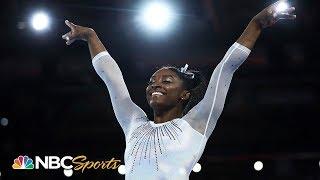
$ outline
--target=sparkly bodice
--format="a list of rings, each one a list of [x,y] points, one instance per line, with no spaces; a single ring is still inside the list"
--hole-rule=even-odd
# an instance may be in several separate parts
[[[199,155],[199,146],[201,155],[202,154],[206,140],[200,133],[195,130],[183,119],[176,119],[164,123],[156,124],[152,121],[141,122],[135,126],[127,138],[125,155],[126,179],[166,179],[183,180],[188,179],[190,173],[194,165],[198,161]],[[200,144],[202,140],[203,140],[202,148]]]
[[[170,179],[177,180],[188,179],[190,173],[194,165],[202,155],[205,145],[216,125],[218,119],[222,112],[227,94],[233,75],[236,70],[247,58],[251,50],[240,44],[235,42],[228,50],[224,57],[214,70],[212,74],[205,94],[202,100],[180,119],[175,119],[166,123],[156,124],[142,117],[146,117],[146,113],[132,101],[119,67],[116,62],[107,51],[101,52],[94,57],[92,61],[94,67],[97,73],[106,84],[110,97],[115,115],[126,137],[125,163],[126,167],[126,179],[153,180]],[[204,136],[194,129],[200,130]]]

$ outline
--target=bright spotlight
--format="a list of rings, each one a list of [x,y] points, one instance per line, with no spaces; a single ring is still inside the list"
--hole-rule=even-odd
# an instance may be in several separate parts
[[[64,171],[64,175],[67,177],[71,177],[73,174],[73,170],[71,169],[65,169]]]
[[[201,171],[201,165],[198,163],[197,162],[193,168],[193,171],[196,172],[196,173]]]
[[[7,126],[9,122],[10,121],[6,118],[1,118],[0,123],[2,126]]]
[[[124,165],[120,165],[118,168],[118,170],[119,174],[124,175],[126,172],[125,166]]]
[[[141,19],[140,19],[145,26],[152,30],[159,31],[161,31],[167,29],[168,27],[172,22],[173,18],[173,14],[172,10],[167,4],[159,2],[153,2],[149,4],[142,10]]]
[[[40,31],[47,29],[49,26],[49,18],[47,14],[43,12],[39,12],[35,13],[32,17],[31,22],[32,26],[35,30]]]
[[[256,161],[254,164],[254,169],[257,171],[259,171],[263,169],[263,163],[260,161]]]
[[[277,13],[280,13],[285,11],[289,8],[289,4],[284,0],[285,1],[280,1],[277,5],[275,10],[276,10]]]

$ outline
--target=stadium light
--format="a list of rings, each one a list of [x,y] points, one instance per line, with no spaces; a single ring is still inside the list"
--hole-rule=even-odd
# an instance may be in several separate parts
[[[31,20],[31,24],[34,30],[35,29],[37,31],[41,31],[45,30],[49,27],[50,21],[48,16],[45,12],[39,11],[41,12],[37,12],[33,14]]]
[[[197,162],[193,168],[193,171],[196,172],[196,173],[201,171],[201,164],[198,163]]]
[[[126,172],[125,166],[124,165],[120,165],[118,168],[118,170],[119,174],[124,175]]]
[[[289,5],[287,1],[285,0],[281,0],[281,2],[280,0],[278,4],[277,4],[275,9],[277,13],[280,13],[286,11],[289,7]]]
[[[164,31],[168,29],[168,28],[172,23],[174,15],[171,7],[163,2],[153,2],[151,3],[146,5],[142,10],[139,18],[142,24],[149,29],[155,31]]]
[[[254,164],[254,169],[257,171],[259,171],[263,169],[263,163],[260,161],[256,161]]]
[[[73,174],[73,170],[71,169],[64,169],[64,175],[67,177],[71,177]]]
[[[9,122],[10,121],[6,118],[1,118],[0,123],[2,126],[7,126]]]

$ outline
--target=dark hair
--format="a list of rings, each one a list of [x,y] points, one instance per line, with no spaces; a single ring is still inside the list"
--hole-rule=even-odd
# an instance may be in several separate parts
[[[178,76],[183,82],[183,84],[188,91],[190,92],[190,96],[188,101],[184,103],[183,115],[187,114],[190,110],[202,100],[205,94],[208,84],[207,80],[203,74],[199,71],[193,70],[187,70],[186,73],[181,72],[180,68],[179,68],[172,66],[165,66],[161,68],[164,68],[169,69],[176,73]],[[193,73],[194,77],[192,78],[189,73]]]

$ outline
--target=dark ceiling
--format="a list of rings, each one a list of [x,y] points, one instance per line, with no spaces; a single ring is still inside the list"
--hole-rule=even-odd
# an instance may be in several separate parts
[[[144,1],[123,0],[67,1],[10,0],[2,2],[1,28],[0,91],[0,116],[9,119],[8,126],[0,126],[0,170],[3,180],[24,177],[47,179],[64,179],[63,173],[59,171],[16,172],[11,170],[12,160],[22,153],[32,156],[59,155],[85,155],[90,159],[96,160],[113,157],[123,160],[123,153],[125,148],[124,135],[114,116],[107,89],[94,71],[85,42],[77,42],[68,47],[60,36],[69,30],[64,24],[65,19],[94,28],[111,54],[120,66],[133,100],[152,117],[152,113],[145,100],[145,89],[148,79],[157,68],[167,64],[182,66],[187,63],[193,68],[202,70],[209,78],[213,70],[228,48],[237,39],[253,16],[273,1],[267,0],[263,1],[247,0],[238,1],[226,0],[170,1],[177,9],[179,18],[172,30],[164,34],[146,33],[142,27],[136,24],[134,19]],[[317,27],[319,23],[317,9],[320,4],[317,0],[301,1],[290,1],[296,8],[297,19],[293,21],[281,21],[274,27],[264,30],[249,58],[237,71],[230,88],[224,110],[201,158],[202,169],[201,173],[192,173],[190,179],[302,179],[320,179],[319,91],[319,33]],[[37,9],[45,9],[52,19],[51,27],[47,32],[39,33],[35,32],[28,27],[29,16]],[[95,171],[91,170],[82,175],[74,175],[74,179],[125,179],[115,171]],[[265,168],[262,172],[256,173],[252,168],[254,160],[265,160]]]

